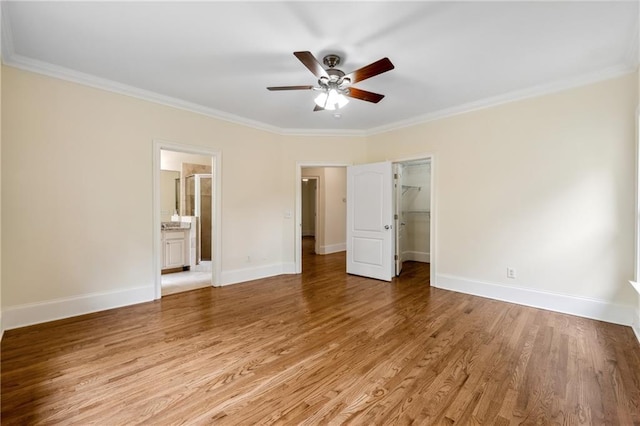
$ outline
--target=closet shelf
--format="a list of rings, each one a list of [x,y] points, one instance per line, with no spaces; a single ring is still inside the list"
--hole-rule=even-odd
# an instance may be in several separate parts
[[[430,210],[406,210],[408,211],[403,211],[403,213],[408,214],[430,214]]]
[[[403,195],[408,191],[411,189],[415,189],[419,191],[421,190],[421,186],[406,185],[402,185],[402,195]]]

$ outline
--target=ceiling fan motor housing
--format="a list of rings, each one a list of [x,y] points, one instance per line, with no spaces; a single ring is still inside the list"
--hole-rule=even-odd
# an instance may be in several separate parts
[[[323,59],[323,63],[330,68],[333,68],[341,63],[341,59],[338,55],[332,54],[327,54]]]

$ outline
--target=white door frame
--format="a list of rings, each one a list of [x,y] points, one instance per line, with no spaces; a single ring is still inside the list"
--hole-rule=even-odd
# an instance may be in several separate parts
[[[394,252],[395,257],[394,264],[395,276],[399,276],[402,269],[403,261],[401,239],[404,239],[404,219],[401,214],[402,206],[402,196],[403,192],[402,187],[403,180],[402,176],[404,168],[402,164],[394,162],[392,173],[394,174],[393,179],[394,183],[392,196],[393,202],[394,226],[395,226],[394,235],[395,233]]]
[[[155,299],[161,299],[161,272],[162,256],[161,233],[160,178],[161,156],[161,150],[166,150],[212,157],[213,198],[212,203],[212,222],[211,226],[212,232],[212,286],[222,285],[220,280],[222,256],[221,233],[221,156],[221,152],[209,148],[192,146],[159,140],[153,140],[153,195],[152,199],[153,253],[153,271],[155,294]]]
[[[346,167],[352,165],[351,163],[314,162],[296,162],[296,172],[295,203],[295,221],[294,225],[295,229],[294,233],[295,245],[295,273],[298,274],[302,273],[302,218],[301,195],[301,190],[302,168],[323,167]]]
[[[437,267],[436,259],[437,249],[437,234],[436,236],[437,210],[436,206],[437,198],[436,194],[437,188],[436,158],[434,154],[430,154],[426,154],[418,155],[392,160],[392,163],[400,163],[418,160],[429,160],[431,165],[430,188],[430,260],[430,285],[436,287]]]

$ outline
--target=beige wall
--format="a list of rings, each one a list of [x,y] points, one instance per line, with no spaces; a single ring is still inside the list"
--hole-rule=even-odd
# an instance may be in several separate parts
[[[365,160],[365,139],[359,138],[281,136],[188,112],[11,68],[4,67],[3,111],[4,135],[2,169],[8,179],[3,180],[3,222],[12,224],[3,235],[2,244],[5,255],[3,274],[5,308],[89,295],[153,287],[152,141],[156,139],[211,149],[222,152],[222,272],[283,265],[282,270],[294,265],[294,219],[285,213],[295,211],[296,161],[356,162]]]
[[[2,172],[2,160],[1,156],[2,148],[2,86],[2,67],[0,64],[0,243],[2,240],[2,184],[1,180]],[[0,244],[0,339],[2,338],[4,327],[3,329],[2,316],[2,274],[2,244]],[[1,61],[1,54],[0,59]]]
[[[640,169],[640,161],[637,160],[640,159],[640,68],[637,72],[638,80],[638,102],[636,112],[637,125],[636,126],[636,139],[638,153],[637,151],[636,155],[636,167]],[[636,294],[636,315],[634,328],[637,337],[640,341],[640,294]],[[638,188],[636,192],[636,196],[640,196],[640,188]],[[640,259],[640,251],[636,253],[636,257]],[[634,278],[639,281],[640,277],[638,275]],[[640,225],[639,223],[638,233],[640,233]]]
[[[294,219],[297,163],[349,164],[434,154],[436,257],[438,277],[471,280],[632,306],[635,296],[626,282],[633,274],[635,112],[638,101],[638,74],[541,97],[521,101],[365,138],[283,136],[152,103],[7,67],[2,69],[2,224],[2,254],[1,282],[3,315],[26,306],[45,308],[54,303],[153,288],[152,140],[157,139],[222,152],[222,273],[261,269],[272,272],[293,270],[295,246]],[[506,267],[517,268],[517,279],[506,279]]]
[[[524,100],[374,136],[369,143],[368,161],[405,158],[427,153],[434,154],[433,177],[435,183],[436,257],[438,278],[460,283],[489,283],[598,300],[628,306],[634,297],[627,282],[633,275],[634,195],[634,113],[638,99],[637,74],[630,74],[620,78],[537,98]],[[506,267],[516,268],[517,279],[506,279]]]

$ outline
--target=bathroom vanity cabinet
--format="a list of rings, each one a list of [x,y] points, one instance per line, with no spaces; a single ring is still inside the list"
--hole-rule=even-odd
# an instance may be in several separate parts
[[[189,265],[189,229],[170,229],[162,231],[162,239],[163,255],[162,270],[166,269],[181,268]]]

